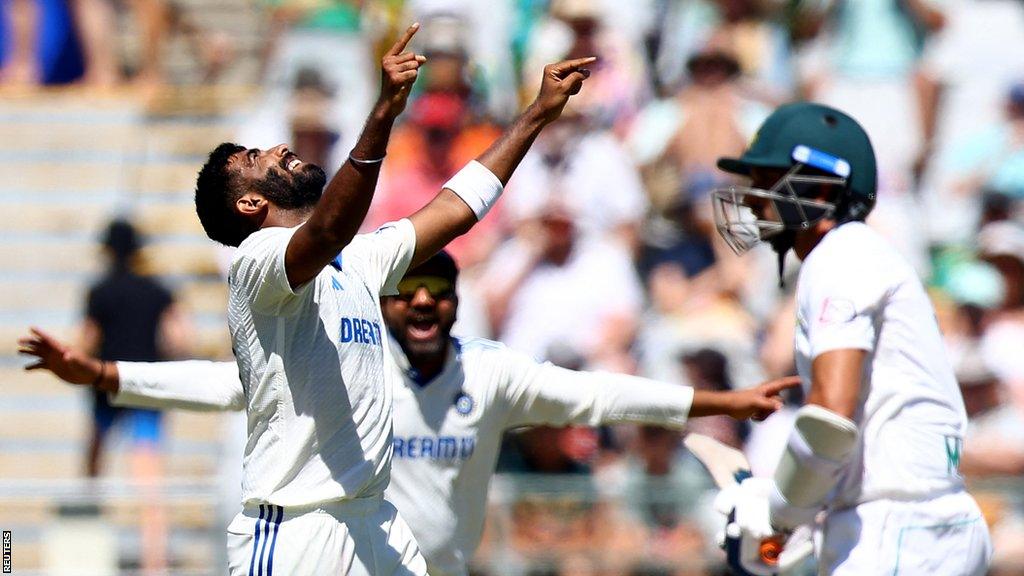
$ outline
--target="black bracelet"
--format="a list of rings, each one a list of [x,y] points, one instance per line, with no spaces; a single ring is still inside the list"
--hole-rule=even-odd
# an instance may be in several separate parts
[[[107,362],[102,360],[101,361],[101,368],[99,373],[95,380],[92,382],[91,386],[95,388],[100,384],[105,376]]]

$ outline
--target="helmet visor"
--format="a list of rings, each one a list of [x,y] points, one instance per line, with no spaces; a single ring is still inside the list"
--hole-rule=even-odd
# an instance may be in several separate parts
[[[713,212],[717,231],[731,249],[738,255],[745,253],[761,241],[776,235],[785,229],[781,221],[764,218],[758,218],[747,199],[751,195],[763,195],[766,191],[754,188],[733,186],[729,188],[720,188],[712,191]]]
[[[737,186],[715,189],[712,193],[713,210],[717,231],[736,254],[743,254],[761,241],[769,239],[785,230],[804,230],[834,213],[835,207],[833,203],[805,198],[798,194],[802,187],[826,184],[844,185],[845,180],[841,178],[797,175],[798,165],[780,179],[771,190],[751,187]]]

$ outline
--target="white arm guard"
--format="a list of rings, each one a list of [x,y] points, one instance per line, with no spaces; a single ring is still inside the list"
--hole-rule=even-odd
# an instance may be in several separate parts
[[[819,406],[807,405],[798,410],[794,429],[774,475],[777,492],[772,499],[772,523],[778,527],[789,528],[811,521],[837,484],[847,459],[857,445],[859,432],[855,422]]]
[[[502,182],[489,169],[474,159],[442,186],[450,190],[460,197],[474,212],[479,222],[497,201],[503,190]]]

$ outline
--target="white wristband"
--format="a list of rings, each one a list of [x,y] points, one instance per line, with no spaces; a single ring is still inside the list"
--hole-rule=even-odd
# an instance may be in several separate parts
[[[483,218],[498,199],[503,191],[503,186],[498,178],[488,169],[474,159],[452,177],[443,187],[452,191],[462,199],[471,209],[479,221]]]

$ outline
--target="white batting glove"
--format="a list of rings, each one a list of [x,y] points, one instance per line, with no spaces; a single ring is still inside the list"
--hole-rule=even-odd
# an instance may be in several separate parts
[[[746,479],[737,486],[737,493],[735,499],[735,522],[743,533],[757,539],[768,538],[777,532],[772,528],[770,498],[775,488],[773,478],[752,477]]]

